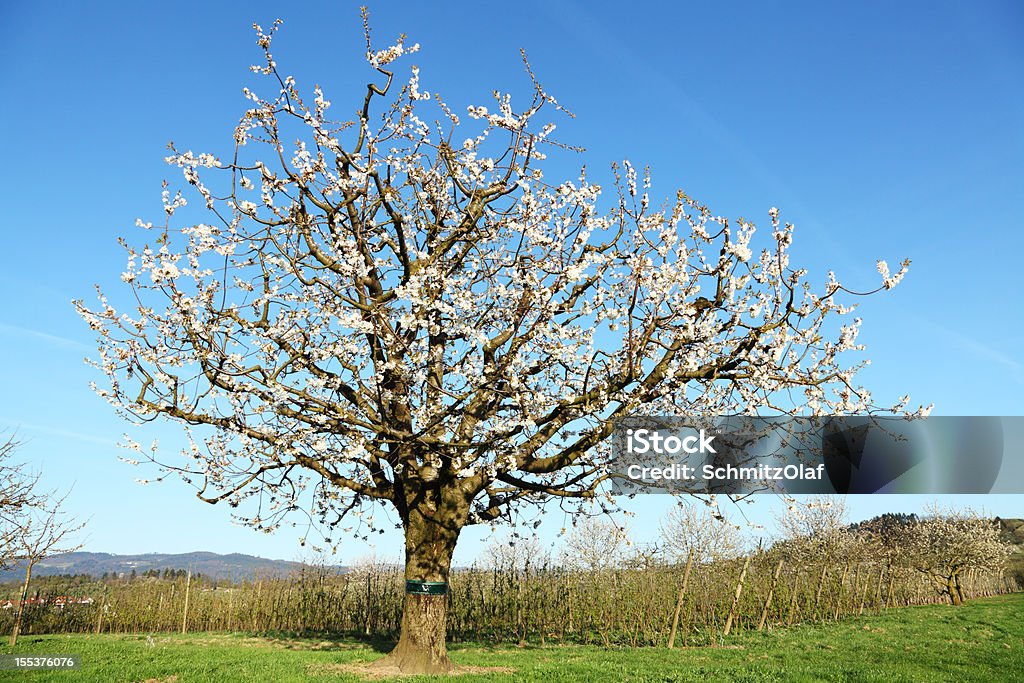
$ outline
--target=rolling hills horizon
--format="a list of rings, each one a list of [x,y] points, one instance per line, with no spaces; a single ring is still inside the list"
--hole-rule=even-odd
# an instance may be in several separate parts
[[[185,553],[155,553],[121,554],[101,552],[77,551],[70,553],[52,556],[39,561],[33,568],[33,576],[47,576],[68,574],[77,575],[85,574],[98,578],[104,574],[129,575],[134,571],[138,574],[153,570],[190,570],[194,573],[218,580],[243,580],[261,577],[282,577],[301,570],[307,564],[297,561],[271,559],[240,553],[221,554],[209,551],[196,551]],[[19,563],[0,571],[0,583],[24,579],[24,563]],[[335,570],[344,571],[346,567],[334,566]]]

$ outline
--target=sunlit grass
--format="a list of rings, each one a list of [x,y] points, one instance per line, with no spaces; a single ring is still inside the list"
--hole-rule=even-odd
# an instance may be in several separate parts
[[[895,609],[878,616],[847,619],[834,624],[800,626],[732,637],[715,647],[676,648],[605,648],[573,645],[522,648],[473,644],[451,645],[454,663],[478,669],[453,679],[467,683],[475,681],[703,681],[1015,681],[1024,679],[1024,593],[973,601],[961,607],[941,605]],[[170,683],[201,681],[363,681],[349,666],[379,658],[387,643],[374,644],[348,639],[271,637],[242,634],[213,634],[91,635],[26,636],[14,651],[26,654],[76,654],[82,658],[82,669],[72,672],[0,672],[0,680],[35,681],[159,681]],[[3,643],[0,653],[13,650]]]

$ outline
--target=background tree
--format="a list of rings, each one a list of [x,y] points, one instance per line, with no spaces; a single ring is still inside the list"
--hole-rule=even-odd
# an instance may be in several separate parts
[[[610,519],[595,517],[582,517],[566,538],[562,554],[562,564],[568,568],[595,571],[619,568],[625,563],[629,555],[630,542],[627,528]]]
[[[821,572],[818,582],[820,586],[826,575],[842,565],[846,569],[873,553],[867,536],[855,532],[849,522],[845,496],[809,496],[801,499],[791,499],[787,501],[787,507],[776,520],[784,538],[779,547],[784,556],[799,566],[820,568]]]
[[[919,521],[916,514],[896,513],[885,513],[876,517],[850,526],[850,531],[859,538],[870,552],[872,558],[882,560],[885,567],[906,566],[910,551],[905,545],[911,527]]]
[[[39,474],[30,472],[26,464],[16,462],[14,455],[19,444],[13,436],[9,436],[0,446],[0,570],[9,567],[15,560],[19,549],[24,527],[32,510],[40,508],[46,500],[46,495],[38,489]]]
[[[788,547],[792,549],[792,554],[810,563],[846,556],[849,547],[855,540],[850,528],[845,498],[840,496],[812,496],[801,499],[791,499],[787,501],[787,507],[777,519],[778,526]]]
[[[730,522],[721,511],[717,511],[713,514],[708,507],[688,501],[681,501],[667,512],[660,525],[660,537],[665,554],[675,563],[686,563],[690,557],[696,564],[732,559],[741,555],[744,549],[743,537],[738,526]]]
[[[34,567],[40,561],[50,556],[77,551],[82,545],[71,542],[69,538],[83,527],[85,523],[76,523],[66,515],[62,508],[65,498],[56,499],[50,496],[43,505],[34,506],[22,519],[14,546],[13,556],[16,561],[24,564],[25,572],[20,598],[10,639],[10,646],[16,645],[24,615],[28,591]]]
[[[912,567],[928,576],[938,593],[947,597],[953,605],[961,605],[964,599],[962,576],[970,569],[1000,571],[1014,547],[1002,537],[999,521],[985,517],[971,509],[960,510],[933,505],[926,509],[926,514],[915,522],[902,526],[905,560]]]
[[[566,111],[532,78],[531,94],[516,108],[509,94],[495,92],[494,103],[457,113],[422,88],[416,66],[399,86],[391,63],[419,48],[404,41],[376,51],[367,33],[366,57],[375,78],[340,122],[329,117],[331,103],[318,86],[308,100],[292,77],[281,73],[270,50],[272,33],[257,27],[264,95],[245,89],[249,107],[235,130],[235,148],[227,160],[172,148],[168,163],[180,167],[200,206],[189,216],[188,198],[165,185],[163,227],[138,221],[153,236],[141,247],[124,240],[129,265],[121,277],[133,292],[121,311],[101,295],[97,307],[75,304],[99,337],[99,366],[110,382],[98,392],[130,419],[166,418],[182,424],[191,442],[182,461],[144,455],[196,486],[200,500],[236,506],[240,519],[269,532],[293,512],[332,529],[350,515],[363,515],[353,529],[378,529],[367,504],[383,503],[394,508],[405,535],[407,580],[446,583],[455,543],[466,524],[513,522],[527,506],[553,500],[572,512],[601,494],[614,419],[633,414],[861,413],[877,411],[869,393],[854,382],[860,362],[843,360],[855,349],[860,320],[832,323],[850,310],[838,301],[846,291],[831,272],[817,288],[788,259],[794,229],[770,209],[771,234],[758,244],[752,222],[722,218],[681,190],[659,208],[650,200],[648,176],[627,163],[616,166],[610,193],[581,171],[575,180],[550,180],[541,169],[549,155],[569,154],[546,114]],[[407,594],[399,643],[381,665],[419,673],[449,670],[445,647],[446,595]],[[900,281],[908,262],[894,274],[879,261],[883,289]]]
[[[0,570],[21,563],[26,569],[10,640],[11,647],[16,644],[23,618],[25,604],[33,568],[41,560],[52,555],[75,551],[81,547],[68,544],[66,538],[81,529],[84,524],[76,524],[68,519],[62,509],[64,497],[57,497],[56,492],[40,490],[40,473],[30,471],[27,464],[15,462],[14,455],[19,443],[11,435],[0,446]]]
[[[551,563],[551,554],[550,549],[546,547],[534,536],[530,534],[522,534],[512,531],[498,537],[492,538],[484,549],[480,557],[480,563],[483,568],[514,572],[521,572],[529,566],[534,569],[548,567]]]

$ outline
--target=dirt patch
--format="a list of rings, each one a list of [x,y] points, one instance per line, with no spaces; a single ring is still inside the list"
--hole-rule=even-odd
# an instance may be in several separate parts
[[[151,678],[138,682],[141,683],[175,683],[179,680],[177,675],[173,675],[166,678]]]
[[[358,663],[319,664],[311,664],[307,666],[307,673],[312,676],[324,676],[341,673],[354,674],[366,680],[380,680],[411,677],[415,674],[405,674],[395,667],[371,667],[369,662],[360,662]],[[514,674],[516,670],[509,667],[457,666],[445,676],[457,676],[471,674]]]

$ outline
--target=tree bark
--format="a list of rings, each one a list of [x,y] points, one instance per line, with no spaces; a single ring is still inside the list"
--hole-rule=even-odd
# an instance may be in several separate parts
[[[962,604],[961,596],[954,580],[955,575],[949,575],[947,578],[945,591],[949,598],[952,605],[957,606]]]
[[[395,648],[385,657],[371,664],[373,668],[384,670],[397,670],[404,674],[443,674],[451,671],[453,666],[446,649],[447,612],[449,599],[448,591],[440,595],[411,592],[407,583],[399,641]],[[409,511],[405,524],[406,552],[406,582],[448,583],[451,560],[462,524],[455,520],[442,518],[448,515],[429,514],[434,511],[414,509]]]

